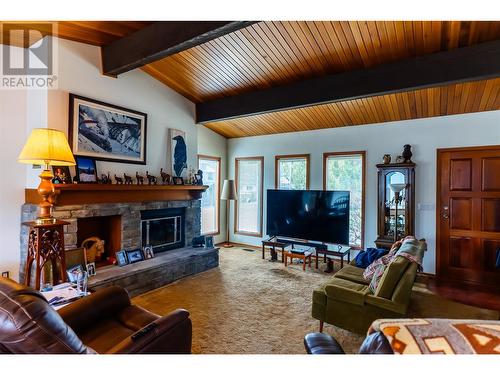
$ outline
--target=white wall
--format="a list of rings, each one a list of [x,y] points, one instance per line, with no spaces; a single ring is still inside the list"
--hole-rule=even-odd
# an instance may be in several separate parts
[[[220,188],[222,191],[223,182],[227,175],[227,139],[222,136],[203,126],[198,125],[198,154],[217,157],[221,157],[221,181]],[[227,236],[226,215],[226,201],[221,201],[220,208],[220,234],[215,237],[215,243],[220,243],[225,241]]]
[[[17,279],[19,263],[20,208],[24,201],[25,172],[27,167],[17,162],[17,158],[26,140],[27,132],[26,128],[27,96],[26,90],[0,90],[0,132],[1,146],[0,169],[2,174],[0,196],[0,239],[1,243],[0,252],[0,272],[9,271],[12,277]]]
[[[169,127],[186,131],[188,151],[188,166],[197,168],[198,140],[198,130],[201,130],[200,143],[204,148],[204,153],[212,153],[218,150],[225,150],[221,156],[225,159],[226,139],[199,127],[194,121],[194,104],[139,69],[113,78],[102,76],[100,71],[101,59],[99,47],[58,39],[58,89],[46,91],[40,90],[0,91],[1,166],[3,175],[0,202],[2,209],[0,213],[0,232],[2,244],[0,251],[0,271],[11,271],[11,276],[17,278],[18,274],[20,243],[20,216],[25,187],[36,187],[39,183],[38,175],[40,171],[17,163],[17,158],[32,128],[39,127],[48,127],[58,129],[67,133],[69,92],[147,113],[148,117],[147,132],[147,165],[138,165],[119,163],[97,162],[98,172],[115,174],[142,172],[148,171],[158,176],[160,168],[167,169],[167,135]],[[203,142],[203,137],[207,137],[207,142]]]
[[[50,128],[54,128],[68,132],[69,92],[131,109],[147,113],[147,165],[116,163],[97,161],[98,173],[108,173],[122,175],[124,172],[135,176],[136,171],[144,175],[146,171],[159,177],[160,168],[170,171],[167,161],[168,129],[172,128],[185,131],[188,151],[188,167],[197,168],[197,127],[194,121],[194,104],[166,86],[142,71],[138,69],[125,73],[116,78],[112,78],[101,75],[101,61],[100,48],[80,43],[58,39],[58,63],[59,67],[58,78],[58,90],[49,90],[48,95],[48,124]]]
[[[274,188],[274,155],[311,153],[311,189],[322,189],[322,153],[327,152],[366,150],[366,173],[365,246],[372,246],[377,234],[377,170],[375,165],[382,162],[382,156],[386,153],[392,154],[393,160],[401,153],[403,144],[412,144],[413,159],[416,163],[416,207],[420,202],[431,206],[428,210],[416,210],[416,236],[428,239],[428,251],[424,260],[424,272],[435,273],[435,223],[436,185],[436,149],[441,148],[500,144],[500,111],[478,113],[421,119],[388,123],[317,130],[313,131],[234,139],[228,140],[229,176],[234,177],[234,158],[244,156],[265,156],[264,189]],[[260,245],[260,238],[234,234],[231,226],[231,240],[235,242]],[[264,195],[264,212],[266,212],[266,203]],[[230,217],[231,223],[234,217],[232,212]],[[264,234],[266,225],[264,216]]]

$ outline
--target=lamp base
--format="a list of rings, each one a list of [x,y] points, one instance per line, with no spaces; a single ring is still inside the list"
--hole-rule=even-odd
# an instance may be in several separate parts
[[[230,248],[234,247],[234,245],[228,242],[227,242],[223,244],[222,247],[226,248]]]
[[[42,197],[42,202],[40,202],[39,207],[40,211],[37,220],[45,221],[46,220],[52,220],[52,206],[53,208],[52,198],[55,193],[55,189],[52,181],[53,175],[51,171],[49,170],[49,166],[45,164],[45,168],[39,176],[41,181],[37,189],[38,194]]]
[[[57,219],[52,217],[46,218],[38,217],[35,221],[37,225],[41,225],[54,224],[57,222]]]

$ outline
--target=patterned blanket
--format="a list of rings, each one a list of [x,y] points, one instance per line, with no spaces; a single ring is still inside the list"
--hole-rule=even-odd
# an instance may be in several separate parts
[[[368,334],[378,331],[383,333],[388,340],[395,354],[500,354],[500,321],[472,320],[428,319],[380,319],[373,322],[369,329]]]
[[[425,246],[421,249],[420,245],[420,241],[416,240],[413,236],[408,236],[403,239],[394,243],[388,254],[381,257],[369,265],[365,270],[363,274],[364,279],[370,282],[369,287],[372,292],[375,293],[383,274],[388,266],[392,262],[398,257],[404,257],[411,262],[417,263],[417,271],[422,271],[422,261],[426,248],[425,240],[422,240]]]

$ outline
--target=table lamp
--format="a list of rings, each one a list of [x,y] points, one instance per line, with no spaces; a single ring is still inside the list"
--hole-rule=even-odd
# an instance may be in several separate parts
[[[233,200],[237,200],[237,195],[234,180],[229,180],[225,179],[224,182],[220,200],[226,200],[227,202],[226,206],[227,212],[227,224],[226,222],[227,230],[227,238],[226,243],[222,247],[229,248],[234,246],[229,243],[229,233],[230,201]]]
[[[52,197],[55,192],[54,186],[52,182],[53,175],[48,166],[70,166],[76,164],[72,153],[65,135],[63,132],[57,130],[45,128],[35,128],[31,133],[18,158],[18,162],[28,164],[33,164],[44,165],[44,169],[39,176],[41,180],[37,190],[43,201],[39,205],[40,211],[37,221],[41,224],[54,222],[52,215]]]
[[[406,188],[406,184],[402,183],[394,183],[389,185],[390,189],[394,192],[396,208],[395,206],[395,224],[394,235],[394,239],[395,243],[398,239],[397,237],[398,217],[398,206],[400,198],[400,192]]]

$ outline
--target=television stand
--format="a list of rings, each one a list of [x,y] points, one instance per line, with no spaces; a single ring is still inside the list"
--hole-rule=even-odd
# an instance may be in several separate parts
[[[284,255],[285,249],[289,246],[291,246],[293,250],[294,245],[307,246],[315,249],[317,253],[322,250],[327,250],[327,245],[320,243],[311,243],[306,241],[302,241],[294,239],[281,238],[277,236],[273,236],[265,240],[262,241],[262,259],[265,259],[265,247],[271,247],[271,261],[277,261],[278,259],[277,255],[276,248],[281,248],[282,255],[281,260],[283,264],[284,260]]]

